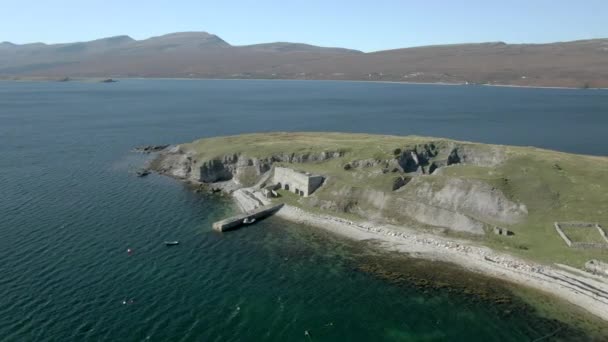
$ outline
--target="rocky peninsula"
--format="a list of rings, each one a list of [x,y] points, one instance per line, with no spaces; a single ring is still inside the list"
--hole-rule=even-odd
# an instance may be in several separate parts
[[[150,165],[151,169],[213,191],[222,191],[231,195],[243,211],[275,203],[286,203],[277,215],[293,221],[319,227],[352,239],[369,241],[384,249],[426,259],[447,261],[474,271],[553,294],[608,321],[608,274],[599,265],[608,260],[608,243],[601,223],[608,223],[608,158],[570,154],[528,147],[491,145],[425,137],[332,133],[265,133],[203,139],[190,143],[171,146],[161,151]],[[561,233],[555,230],[556,222],[594,222],[590,225],[578,224]],[[565,243],[562,235],[579,242],[577,249]],[[584,268],[593,259],[594,269]]]

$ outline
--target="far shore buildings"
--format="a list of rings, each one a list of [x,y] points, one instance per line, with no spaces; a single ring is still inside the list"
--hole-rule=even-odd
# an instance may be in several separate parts
[[[315,175],[305,172],[301,172],[285,167],[274,167],[273,184],[278,188],[290,191],[301,196],[307,197],[312,194],[315,190],[321,186],[324,180],[324,177],[319,175]]]

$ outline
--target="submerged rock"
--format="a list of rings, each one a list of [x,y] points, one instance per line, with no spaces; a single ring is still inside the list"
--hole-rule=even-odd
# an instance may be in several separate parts
[[[151,172],[150,170],[146,169],[141,169],[136,172],[136,175],[139,177],[144,177],[150,174]]]
[[[132,151],[134,152],[143,153],[147,153],[158,152],[163,150],[169,146],[170,145],[142,145],[144,146],[139,146],[134,148]]]

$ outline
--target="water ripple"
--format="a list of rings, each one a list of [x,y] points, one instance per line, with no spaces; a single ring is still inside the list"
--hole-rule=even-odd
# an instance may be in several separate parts
[[[150,157],[127,152],[137,144],[185,142],[202,136],[232,134],[245,130],[266,130],[270,121],[279,129],[344,129],[353,131],[372,127],[375,132],[399,134],[426,132],[471,140],[507,143],[499,137],[522,138],[517,143],[605,154],[606,94],[497,89],[453,87],[431,88],[382,85],[282,82],[232,82],[122,81],[110,88],[96,84],[53,84],[0,82],[0,106],[2,113],[0,157],[0,335],[3,341],[141,341],[150,336],[150,341],[183,341],[302,340],[307,329],[315,340],[393,340],[423,337],[439,331],[452,340],[531,340],[556,330],[556,324],[525,310],[506,316],[491,305],[472,302],[455,294],[423,293],[412,287],[397,287],[360,272],[353,274],[342,243],[317,234],[307,228],[272,219],[230,234],[212,232],[210,223],[230,213],[231,204],[215,197],[194,194],[172,179],[153,175],[138,179],[133,173]],[[430,105],[428,99],[443,98],[487,128],[473,131],[445,112],[445,106]],[[554,130],[527,137],[511,135],[542,121],[547,112],[558,122]],[[551,107],[541,115],[523,108],[526,103],[548,103]],[[585,111],[573,121],[563,109],[574,104]],[[180,240],[180,245],[170,249],[163,245],[164,240]],[[504,129],[494,125],[498,121],[512,120]],[[589,138],[581,145],[576,128]],[[505,112],[486,112],[484,108],[499,108]],[[281,111],[282,121],[276,122],[277,109]],[[334,329],[324,326],[336,321]],[[512,128],[522,123],[522,130]]]

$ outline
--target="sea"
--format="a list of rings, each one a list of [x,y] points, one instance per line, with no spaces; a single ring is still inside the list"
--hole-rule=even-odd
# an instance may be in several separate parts
[[[477,142],[531,146],[583,154],[608,155],[608,90],[544,89],[319,81],[221,80],[124,80],[114,83],[0,81],[0,341],[569,341],[602,340],[577,324],[551,315],[500,281],[471,274],[454,266],[388,255],[365,243],[348,241],[318,229],[272,218],[238,231],[222,234],[211,230],[211,223],[237,211],[228,197],[196,193],[176,180],[153,174],[139,179],[134,173],[153,156],[130,152],[138,145],[182,143],[205,137],[269,131],[331,131],[444,137]],[[164,246],[166,240],[179,240],[178,246]]]

